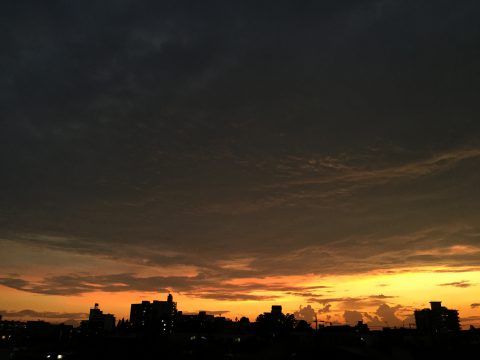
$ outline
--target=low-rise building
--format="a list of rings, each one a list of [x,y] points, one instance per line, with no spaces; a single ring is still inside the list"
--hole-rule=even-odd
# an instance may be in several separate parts
[[[94,307],[90,309],[89,319],[81,322],[81,327],[83,331],[91,334],[96,335],[113,332],[115,328],[116,321],[114,315],[110,314],[104,314],[100,309],[98,303],[95,303]]]

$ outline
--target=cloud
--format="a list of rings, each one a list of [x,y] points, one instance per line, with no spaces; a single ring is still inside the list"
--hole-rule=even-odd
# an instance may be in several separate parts
[[[0,59],[4,80],[0,86],[2,129],[0,136],[1,169],[0,243],[7,249],[12,242],[24,248],[15,255],[0,250],[1,274],[13,267],[21,275],[2,277],[2,285],[34,293],[57,295],[80,294],[95,291],[150,291],[171,289],[218,299],[239,298],[256,300],[286,292],[307,298],[319,297],[318,289],[260,285],[228,286],[229,280],[275,276],[349,274],[440,266],[457,271],[477,267],[480,261],[477,219],[480,147],[476,98],[471,89],[472,68],[479,60],[475,47],[477,35],[475,1],[454,9],[446,4],[436,5],[433,17],[430,6],[416,6],[411,2],[304,2],[297,6],[288,1],[277,1],[274,6],[254,6],[243,2],[206,4],[187,11],[181,3],[165,7],[151,0],[144,8],[125,0],[110,6],[94,2],[54,6],[55,11],[46,11],[37,4],[25,7],[5,6],[5,26],[12,30],[0,35],[9,55]],[[382,297],[335,301],[343,306],[377,306]],[[42,263],[44,279],[25,280]],[[85,262],[65,264],[69,255],[80,255]],[[104,259],[115,263],[109,270],[97,265]],[[188,277],[182,269],[193,269]],[[392,44],[386,54],[384,43]],[[269,291],[259,296],[255,290]]]
[[[479,308],[480,307],[480,303],[472,303],[470,306],[472,309]]]
[[[47,312],[37,311],[29,309],[23,309],[25,310],[14,311],[0,310],[0,315],[6,318],[11,318],[15,319],[22,318],[29,318],[52,319],[67,319],[72,320],[84,319],[88,318],[88,314],[84,313],[55,312]]]
[[[298,310],[293,313],[296,319],[299,320],[304,320],[310,323],[311,322],[315,321],[316,317],[316,313],[314,309],[310,306],[312,305],[308,305],[304,307],[300,306]]]
[[[42,280],[38,281],[28,281],[17,278],[0,278],[0,284],[19,290],[40,294],[55,295],[74,295],[97,291],[114,292],[129,291],[133,290],[142,291],[163,291],[167,292],[169,288],[174,288],[178,291],[185,291],[193,289],[196,283],[200,283],[205,285],[208,281],[203,282],[201,277],[138,277],[132,274],[128,273],[124,274],[98,275],[85,275],[73,274],[67,275],[46,277]]]
[[[343,314],[343,316],[345,320],[346,323],[350,325],[356,325],[359,321],[363,321],[363,318],[362,313],[361,313],[357,311],[345,310]]]
[[[330,297],[332,298],[322,297],[310,298],[308,302],[312,302],[318,303],[324,305],[324,310],[329,310],[332,303],[337,304],[336,307],[341,309],[356,310],[360,309],[369,308],[373,306],[380,306],[385,304],[385,300],[394,298],[397,296],[391,296],[380,294],[379,295],[375,295],[352,297]]]
[[[229,278],[224,278],[217,274],[200,273],[194,276],[146,276],[142,277],[131,273],[117,273],[104,275],[74,274],[46,277],[40,280],[29,281],[16,277],[0,277],[0,284],[12,288],[23,291],[40,294],[68,296],[100,291],[107,292],[123,292],[128,291],[151,292],[164,292],[175,291],[192,297],[222,301],[241,301],[254,300],[258,301],[273,300],[279,297],[278,293],[285,293],[300,292],[304,289],[323,289],[323,286],[299,286],[291,285],[287,282],[281,283],[272,281],[262,283],[247,281],[235,284],[231,283]],[[258,294],[259,290],[263,294]]]
[[[381,294],[377,294],[379,295],[371,295],[367,298],[374,299],[391,299],[397,297],[395,296],[389,296]]]
[[[325,304],[324,307],[319,309],[318,312],[320,314],[329,313],[332,305],[330,304]]]
[[[461,320],[459,321],[468,323],[472,322],[476,322],[480,321],[480,316],[471,316],[467,317],[463,317],[459,319]]]
[[[401,235],[390,235],[379,239],[380,235],[348,237],[326,244],[293,249],[288,252],[275,250],[268,252],[253,247],[248,258],[248,267],[224,267],[224,263],[219,263],[213,258],[225,256],[218,250],[210,250],[200,257],[189,252],[162,245],[151,249],[146,254],[143,250],[143,246],[126,244],[116,247],[83,239],[53,238],[46,236],[32,235],[17,237],[15,241],[23,242],[31,246],[96,256],[139,265],[158,266],[193,266],[204,272],[222,273],[232,277],[304,274],[308,270],[315,273],[350,273],[354,271],[370,271],[379,268],[396,268],[407,265],[418,266],[445,264],[454,270],[456,266],[467,266],[476,264],[480,257],[480,252],[472,245],[450,244],[451,237],[463,238],[473,243],[470,235],[473,229],[469,227],[444,225]],[[315,261],[320,257],[329,260],[324,262]],[[360,253],[362,257],[352,257],[352,253]],[[232,258],[233,263],[239,258]],[[341,263],[342,267],[337,266]]]
[[[308,301],[325,305],[337,302],[342,309],[359,309],[380,305],[383,301],[394,298],[390,295],[376,294],[353,298],[340,298],[321,296],[321,291],[329,288],[324,285],[314,286],[293,286],[286,281],[280,282],[270,281],[262,284],[251,281],[236,281],[244,278],[267,277],[273,275],[305,274],[307,270],[316,273],[339,273],[337,264],[342,263],[346,274],[355,268],[359,271],[369,271],[376,268],[376,263],[381,263],[384,271],[390,268],[394,271],[399,271],[398,267],[404,265],[412,246],[420,249],[412,252],[429,251],[436,258],[431,263],[452,257],[466,265],[470,256],[472,265],[476,260],[476,254],[470,247],[454,245],[446,246],[441,250],[431,246],[430,238],[439,239],[447,238],[449,234],[469,233],[473,230],[460,227],[447,227],[443,229],[430,229],[405,236],[388,238],[380,244],[375,239],[355,239],[348,244],[342,240],[337,242],[338,252],[327,251],[321,246],[293,251],[285,256],[280,253],[268,254],[258,254],[248,257],[248,268],[218,266],[206,260],[211,254],[197,261],[197,256],[183,254],[165,249],[143,253],[140,248],[124,247],[112,248],[113,253],[110,258],[121,265],[128,252],[132,255],[128,262],[155,269],[161,264],[174,275],[176,266],[187,264],[193,265],[190,276],[145,276],[134,272],[128,273],[98,274],[94,275],[71,273],[55,276],[49,276],[29,282],[23,276],[5,276],[0,279],[0,284],[16,289],[34,293],[54,295],[71,295],[99,291],[113,292],[126,291],[180,291],[195,297],[222,300],[232,300],[236,295],[239,300],[264,300],[275,299],[282,293],[305,297]],[[76,243],[75,249],[88,247],[88,243],[77,242],[66,239],[45,237],[37,237],[31,244],[46,244],[55,248],[54,252],[61,251],[56,247]],[[349,256],[347,252],[361,253],[366,244],[371,244],[371,254],[354,257]],[[100,248],[96,244],[87,254],[94,254]],[[327,256],[333,261],[320,262],[316,259]],[[109,249],[99,250],[100,256],[107,256]],[[467,282],[459,282],[463,287],[468,286]],[[430,264],[423,259],[418,264]],[[454,271],[464,269],[448,267]],[[85,257],[88,262],[94,259]],[[258,294],[259,290],[267,293]],[[428,245],[430,249],[422,249]]]
[[[381,304],[376,311],[376,313],[384,323],[386,323],[390,326],[399,326],[403,323],[402,322],[396,315],[396,311],[397,313],[402,307],[399,305],[392,307],[386,304]]]
[[[187,295],[198,298],[207,299],[211,299],[219,301],[259,301],[274,300],[278,297],[274,295],[264,295],[248,294],[236,292],[225,293],[217,290],[209,292],[207,291],[200,290],[196,292],[187,293]]]
[[[0,278],[0,284],[11,288],[18,289],[24,289],[28,287],[28,281],[26,281],[20,278],[14,277],[2,277],[4,278]]]
[[[402,320],[396,315],[401,309],[402,311],[402,306],[398,305],[392,307],[386,304],[381,304],[373,314],[366,312],[365,311],[364,315],[367,321],[368,325],[374,328],[377,327],[398,327],[402,326],[406,320],[410,324],[413,320],[412,315],[409,315],[406,319]]]
[[[217,316],[221,316],[230,313],[230,311],[226,310],[198,310],[201,311],[206,311],[207,314]],[[195,312],[183,311],[183,314],[186,315],[195,315],[199,313],[197,312]]]
[[[319,180],[303,180],[299,183],[293,182],[289,185],[311,185],[316,184],[321,185],[330,182],[343,182],[355,184],[355,186],[362,184],[370,186],[376,185],[395,180],[405,178],[414,178],[431,174],[435,172],[444,171],[450,168],[459,162],[480,157],[480,149],[476,148],[466,148],[434,155],[432,157],[391,167],[376,169],[357,169],[344,165],[339,168],[346,171],[342,174],[328,178],[323,178]]]
[[[217,315],[219,316],[224,315],[228,313],[230,313],[230,311],[228,310],[209,310],[208,309],[207,314],[218,316]]]
[[[461,288],[467,288],[473,286],[469,281],[463,280],[461,281],[453,282],[440,284],[437,286],[449,286]]]
[[[281,163],[276,167],[285,171],[286,180],[276,184],[267,185],[267,189],[283,190],[279,192],[277,190],[274,197],[268,192],[269,196],[250,202],[243,199],[236,203],[210,204],[205,210],[209,212],[216,212],[232,214],[255,213],[282,206],[289,203],[307,203],[306,199],[321,201],[325,204],[338,203],[339,199],[350,198],[363,189],[378,186],[394,185],[426,176],[432,176],[438,173],[447,172],[464,161],[475,160],[480,157],[480,148],[471,147],[450,150],[436,154],[429,154],[422,159],[391,165],[382,163],[373,169],[369,163],[363,166],[353,165],[359,160],[356,155],[347,156],[343,154],[337,158],[330,156],[311,158],[312,157],[290,156],[277,160]]]

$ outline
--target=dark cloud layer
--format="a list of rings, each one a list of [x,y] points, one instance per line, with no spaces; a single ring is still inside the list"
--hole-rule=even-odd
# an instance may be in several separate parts
[[[6,318],[11,318],[15,319],[22,318],[29,318],[52,319],[67,319],[71,320],[82,319],[86,319],[89,315],[85,313],[77,313],[55,312],[41,312],[33,310],[27,309],[23,309],[25,310],[13,311],[0,310],[0,315]]]
[[[344,309],[351,311],[359,310],[364,308],[388,305],[385,303],[397,297],[395,296],[390,296],[381,294],[379,295],[375,295],[352,297],[333,297],[335,298],[324,297],[310,298],[309,301],[311,303],[316,303],[320,304],[324,306],[324,308],[319,310],[320,313],[324,312],[328,312],[330,308],[329,305],[334,304],[337,308]]]
[[[448,283],[439,284],[439,286],[451,286],[461,288],[467,288],[473,286],[469,281],[461,280],[463,281],[459,281]]]
[[[215,273],[207,274],[202,273],[196,276],[189,277],[185,276],[162,276],[140,277],[133,274],[126,273],[124,274],[98,275],[72,274],[46,277],[40,281],[29,281],[13,276],[0,277],[0,284],[15,289],[37,294],[54,295],[76,295],[94,291],[115,292],[131,291],[148,292],[168,292],[173,290],[194,297],[208,299],[233,301],[254,300],[272,300],[278,297],[274,293],[282,293],[286,294],[307,292],[311,291],[312,287],[291,285],[272,282],[264,284],[252,282],[251,283],[233,284],[228,281],[229,277],[222,277]],[[253,294],[257,291],[264,291],[264,295]],[[316,285],[315,289],[324,287]]]
[[[480,172],[479,71],[480,6],[473,0],[461,1],[302,1],[231,2],[227,1],[173,2],[114,0],[101,2],[19,1],[5,3],[1,13],[0,100],[0,238],[38,249],[47,249],[154,267],[181,265],[195,266],[201,275],[192,279],[185,276],[142,278],[134,274],[120,274],[118,283],[102,274],[70,275],[57,268],[54,275],[32,284],[20,276],[1,278],[3,286],[51,295],[95,291],[89,280],[106,291],[172,289],[189,293],[204,288],[203,298],[232,299],[230,289],[215,288],[215,282],[242,277],[345,273],[418,266],[477,267],[480,260],[478,214]],[[235,264],[240,259],[249,259],[242,267],[218,264],[220,260]],[[254,299],[256,295],[243,292],[243,298]]]

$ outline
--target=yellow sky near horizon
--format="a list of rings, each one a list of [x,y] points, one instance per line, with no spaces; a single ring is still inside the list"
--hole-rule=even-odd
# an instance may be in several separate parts
[[[391,308],[398,307],[393,313],[407,327],[412,320],[407,319],[414,309],[429,307],[429,301],[442,301],[444,306],[459,310],[464,329],[471,324],[480,325],[480,307],[472,307],[472,304],[479,303],[478,287],[480,283],[480,271],[470,271],[466,269],[437,268],[400,269],[387,272],[374,272],[364,274],[320,277],[315,275],[275,277],[263,279],[257,282],[270,282],[288,284],[307,289],[304,295],[284,291],[256,290],[250,293],[274,298],[264,300],[224,301],[198,298],[174,292],[174,299],[178,304],[178,309],[187,312],[195,312],[201,310],[220,312],[231,319],[247,316],[253,321],[258,314],[269,310],[272,304],[281,304],[285,312],[292,313],[309,304],[316,310],[323,309],[329,304],[328,311],[318,314],[319,321],[338,323],[345,323],[344,311],[355,311],[375,317],[387,325],[376,312],[383,302]],[[146,300],[164,300],[166,293],[138,292],[134,291],[124,292],[95,292],[69,296],[35,294],[0,286],[0,310],[12,312],[29,309],[41,312],[87,313],[90,307],[96,302],[100,303],[101,310],[112,313],[119,319],[129,317],[130,304]],[[250,284],[253,279],[244,279]],[[59,319],[45,319],[54,322]],[[242,278],[235,281],[241,284]],[[364,316],[364,321],[370,321]]]

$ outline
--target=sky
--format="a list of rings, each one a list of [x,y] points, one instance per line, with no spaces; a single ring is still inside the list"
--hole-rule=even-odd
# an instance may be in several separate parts
[[[206,310],[233,318],[243,316],[254,317],[276,303],[299,318],[336,323],[354,323],[361,319],[375,327],[413,324],[412,313],[436,299],[459,311],[463,326],[480,323],[480,124],[479,119],[480,6],[477,1],[368,0],[362,1],[142,1],[124,0],[88,1],[57,0],[46,2],[18,0],[4,3],[0,19],[2,51],[0,64],[0,314],[9,319],[81,320],[96,301],[103,310],[127,319],[131,303],[165,298],[170,291],[182,311]]]

